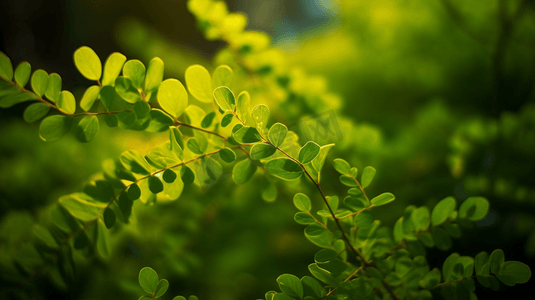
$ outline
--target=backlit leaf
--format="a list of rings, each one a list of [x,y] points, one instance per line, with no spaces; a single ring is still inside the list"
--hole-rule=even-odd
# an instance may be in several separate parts
[[[45,118],[41,123],[39,130],[39,134],[42,139],[47,142],[54,141],[59,139],[69,131],[72,125],[73,121],[72,117],[65,116],[59,115],[54,115]]]
[[[234,111],[236,107],[235,102],[235,97],[233,93],[228,87],[223,86],[215,89],[213,93],[216,102],[220,108],[224,111]]]
[[[285,158],[278,158],[267,162],[265,167],[268,172],[276,177],[286,180],[293,180],[298,178],[302,175],[303,171],[299,165],[292,160]]]
[[[90,87],[89,87],[85,92],[80,103],[80,107],[85,111],[89,111],[98,97],[101,89],[98,85],[94,85]]]
[[[31,65],[27,62],[21,62],[17,67],[15,71],[14,76],[15,81],[19,86],[24,87],[25,87],[28,82],[30,78],[31,72]],[[0,52],[0,60],[3,58],[1,58],[3,54],[3,53]],[[1,74],[3,72],[1,71],[0,71]],[[8,76],[4,77],[5,78]]]
[[[192,65],[186,69],[185,76],[186,84],[191,95],[198,100],[205,103],[209,103],[212,102],[213,96],[213,92],[211,78],[209,72],[203,66],[199,65]]]
[[[160,105],[165,111],[175,118],[178,118],[185,110],[188,104],[188,96],[186,91],[184,87],[180,81],[173,79],[167,79],[161,83],[158,92],[157,98]]]
[[[117,52],[113,52],[107,59],[104,66],[104,73],[102,79],[102,85],[105,86],[110,85],[114,85],[116,79],[119,75],[122,69],[125,62],[126,62],[126,57],[122,54]]]
[[[239,162],[234,166],[233,171],[233,177],[234,181],[238,184],[243,184],[249,181],[252,177],[256,171],[257,167],[255,163],[250,159],[246,159],[244,160]]]
[[[90,48],[86,46],[82,46],[74,52],[74,62],[76,67],[83,76],[90,80],[96,81],[100,79],[102,72],[102,65],[100,60],[97,54]]]
[[[79,122],[77,127],[76,130],[76,137],[82,142],[89,142],[95,137],[99,130],[99,122],[97,117],[93,115],[94,116],[87,116],[83,117],[81,121]]]
[[[145,76],[145,72],[146,70],[144,65],[141,61],[134,59],[135,60],[130,60],[125,63],[123,67],[123,76],[130,79],[131,80],[133,85],[136,89],[141,88],[144,81]]]
[[[42,97],[46,91],[46,90],[48,86],[48,74],[46,71],[39,69],[34,72],[31,78],[31,85],[34,92],[40,97]]]
[[[141,287],[142,287],[144,291],[151,294],[155,292],[158,286],[158,274],[152,268],[148,267],[144,267],[140,272],[138,278],[139,283]]]
[[[320,150],[320,146],[316,143],[312,141],[309,141],[300,149],[298,159],[302,164],[306,164],[310,162],[318,155]]]
[[[254,144],[251,148],[250,152],[251,158],[259,160],[268,157],[272,155],[276,152],[276,148],[271,145],[267,144],[260,143],[258,144]]]
[[[28,106],[24,113],[23,117],[26,122],[31,123],[36,121],[44,117],[49,111],[51,107],[48,105],[44,103],[35,103],[29,106]]]
[[[69,114],[74,114],[76,109],[76,102],[74,96],[71,92],[67,91],[62,91],[59,96],[57,103],[58,108]]]
[[[161,83],[163,79],[164,71],[164,62],[159,58],[155,56],[149,63],[145,79],[144,87],[144,91],[147,93],[157,90]]]

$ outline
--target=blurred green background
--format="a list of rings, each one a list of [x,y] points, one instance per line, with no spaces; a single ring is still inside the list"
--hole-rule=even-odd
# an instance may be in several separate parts
[[[272,45],[282,51],[292,71],[308,73],[317,87],[338,95],[339,103],[332,102],[344,133],[341,147],[336,147],[329,158],[343,157],[361,169],[370,164],[379,171],[370,193],[389,191],[398,197],[395,203],[375,212],[385,225],[391,226],[408,204],[432,206],[450,194],[460,201],[473,194],[487,197],[492,205],[489,216],[453,243],[452,251],[468,256],[502,247],[508,260],[518,260],[535,267],[535,6],[535,0],[445,0],[423,1],[395,0],[268,0],[228,1],[229,10],[248,14],[248,29],[266,31],[272,36]],[[79,259],[78,281],[68,289],[55,274],[20,279],[15,276],[9,259],[23,249],[34,223],[47,220],[47,213],[61,195],[81,190],[84,183],[98,172],[104,159],[115,158],[124,150],[137,149],[143,153],[164,140],[166,136],[104,128],[90,144],[80,144],[70,135],[55,143],[43,143],[38,137],[38,124],[26,124],[22,119],[24,104],[0,111],[0,296],[25,299],[134,299],[143,293],[136,280],[140,268],[150,266],[170,282],[171,294],[196,294],[202,299],[255,299],[276,286],[275,278],[284,272],[304,276],[317,248],[305,240],[302,227],[293,222],[292,193],[312,189],[307,184],[280,184],[277,201],[264,202],[257,187],[265,183],[259,175],[243,187],[224,181],[206,189],[188,188],[178,200],[147,207],[136,203],[134,225],[113,230],[114,254],[108,261]],[[186,9],[186,0],[3,1],[0,5],[0,50],[8,55],[15,65],[26,59],[35,67],[62,75],[64,88],[73,91],[78,100],[89,83],[75,70],[71,54],[81,45],[91,46],[103,59],[116,50],[146,63],[156,55],[166,63],[166,76],[182,80],[187,66],[198,63],[212,67],[215,54],[226,45],[219,41],[207,41],[197,28],[195,19]],[[527,291],[530,283],[492,293],[478,288],[479,299],[513,297]],[[342,191],[330,164],[326,163],[323,185],[329,195]],[[448,253],[428,249],[428,260],[432,266],[440,266]],[[284,113],[284,103],[266,103],[275,115]],[[300,118],[289,116],[284,122],[295,124]]]

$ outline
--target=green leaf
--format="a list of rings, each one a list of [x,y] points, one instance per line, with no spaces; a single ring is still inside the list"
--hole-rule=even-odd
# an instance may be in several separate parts
[[[40,97],[42,97],[46,91],[48,86],[48,74],[46,71],[39,69],[34,72],[31,78],[31,85],[34,92]]]
[[[322,297],[326,294],[321,284],[315,279],[309,276],[304,276],[300,279],[303,284],[304,290],[305,295],[313,295],[321,298]]]
[[[436,226],[441,224],[445,222],[448,218],[450,214],[454,211],[456,206],[456,202],[454,198],[452,197],[447,197],[442,200],[438,203],[435,206],[432,211],[431,216],[431,222],[432,226]]]
[[[213,96],[213,92],[210,75],[208,71],[203,66],[199,65],[192,65],[186,69],[185,76],[186,83],[189,91],[194,98],[201,102],[208,103],[212,102]]]
[[[47,88],[45,93],[46,97],[54,102],[57,102],[60,95],[61,90],[62,86],[62,81],[61,77],[57,74],[53,73],[49,75],[48,81]]]
[[[222,148],[219,153],[220,156],[222,160],[228,163],[229,163],[233,162],[236,158],[236,154],[235,153],[232,149],[228,148]]]
[[[130,200],[136,200],[140,198],[141,194],[141,190],[137,184],[138,183],[134,183],[129,186],[127,191],[127,195]]]
[[[133,86],[137,89],[141,88],[145,77],[145,72],[146,70],[144,65],[141,61],[137,60],[129,60],[124,64],[123,69],[123,76],[130,79],[132,82]]]
[[[21,92],[16,88],[7,83],[4,83],[10,85],[3,90],[0,90],[0,107],[4,108],[8,108],[16,104],[31,100],[38,100],[37,96],[32,93]],[[0,80],[0,85],[4,82]]]
[[[306,195],[302,193],[298,193],[294,195],[293,202],[297,209],[303,212],[309,212],[311,209],[311,202],[307,195]]]
[[[313,243],[321,247],[325,248],[329,248],[331,247],[332,237],[331,233],[326,229],[322,226],[316,223],[317,224],[312,224],[306,227],[305,230],[305,237]]]
[[[451,238],[449,237],[445,231],[441,228],[434,228],[431,232],[431,234],[435,243],[436,247],[440,250],[446,250],[450,248],[452,244]]]
[[[165,131],[169,129],[169,126],[173,125],[174,121],[169,115],[162,111],[163,110],[153,108],[150,112],[150,118],[151,120],[149,126],[146,130],[150,132],[161,132]]]
[[[150,296],[145,295],[141,296],[138,300],[152,300],[154,299]]]
[[[128,126],[133,125],[136,121],[137,118],[135,112],[128,111],[124,111],[117,114],[117,117],[120,122],[126,126]]]
[[[184,87],[181,82],[175,79],[167,79],[161,83],[158,92],[157,96],[158,102],[163,109],[176,119],[185,111],[188,103],[188,96],[186,91]]]
[[[36,238],[43,244],[47,247],[49,248],[56,249],[58,246],[58,244],[48,229],[40,225],[36,224],[33,228],[33,233]]]
[[[111,245],[109,232],[106,228],[104,224],[100,219],[97,223],[97,229],[95,232],[97,236],[95,239],[96,241],[96,247],[100,255],[105,258],[109,257],[111,253]]]
[[[262,138],[260,134],[256,128],[251,127],[247,126],[243,126],[243,127],[234,132],[232,136],[238,143],[243,144],[254,143],[259,142],[263,139]]]
[[[431,289],[441,282],[441,273],[439,269],[438,268],[434,268],[434,269],[427,273],[424,278],[419,281],[419,285],[424,288],[427,289]]]
[[[483,251],[477,254],[474,260],[474,266],[476,274],[477,275],[487,275],[489,274],[490,266],[486,268],[485,267],[486,264],[488,266],[489,261],[489,257],[488,253]]]
[[[457,263],[459,261],[460,257],[458,253],[451,253],[446,259],[443,264],[442,270],[443,276],[444,281],[446,282],[451,281],[457,279],[461,279],[459,278],[455,278],[454,273],[454,267]]]
[[[183,150],[185,145],[182,136],[181,132],[175,127],[171,127],[170,130],[170,149],[176,153],[178,156]]]
[[[282,145],[287,134],[288,130],[288,128],[284,125],[280,123],[276,123],[271,126],[271,127],[268,134],[268,138],[271,143],[276,147],[278,147]]]
[[[155,270],[149,267],[144,267],[140,272],[138,278],[139,283],[141,287],[142,287],[144,291],[151,294],[155,292],[158,286],[158,275]]]
[[[145,79],[144,88],[145,93],[149,93],[157,90],[161,83],[163,79],[164,71],[164,62],[159,58],[155,56],[149,63]]]
[[[106,110],[110,111],[113,107],[117,105],[117,103],[123,102],[124,103],[122,98],[118,95],[114,87],[110,86],[106,86],[102,87],[99,94],[100,96],[101,101]]]
[[[294,215],[294,219],[298,224],[307,225],[313,224],[316,222],[312,216],[305,212],[298,212]]]
[[[376,171],[373,167],[369,166],[368,166],[364,168],[361,178],[361,184],[363,188],[368,187],[371,183],[375,175]]]
[[[113,187],[110,182],[103,180],[96,180],[98,181],[93,181],[85,185],[83,192],[91,198],[91,200],[94,200],[107,203],[111,202],[109,201],[114,198],[115,194]]]
[[[113,86],[117,77],[118,77],[121,71],[126,60],[126,56],[117,52],[113,52],[107,59],[105,63],[104,69],[104,73],[102,79],[102,85],[105,86],[109,85]]]
[[[96,81],[100,79],[102,72],[102,65],[100,60],[97,54],[90,48],[86,46],[82,46],[74,52],[74,62],[76,67],[83,76],[88,79]]]
[[[245,123],[248,118],[250,103],[250,96],[248,92],[246,91],[242,91],[238,96],[236,101],[236,112],[239,118]]]
[[[243,184],[249,181],[252,177],[256,171],[257,167],[255,163],[251,160],[250,159],[246,159],[246,160],[241,161],[236,164],[233,169],[233,178],[236,184]]]
[[[220,108],[224,111],[234,111],[236,107],[235,104],[235,97],[233,93],[228,87],[223,86],[215,89],[213,93],[216,102]]]
[[[166,182],[168,183],[172,183],[176,180],[177,176],[177,175],[174,171],[170,169],[166,169],[163,173],[162,175],[162,179]]]
[[[221,126],[224,127],[228,126],[232,121],[234,116],[232,113],[226,113],[222,118],[221,122]]]
[[[202,128],[206,128],[210,127],[212,123],[214,118],[216,115],[216,113],[212,111],[205,116],[201,122],[201,126]]]
[[[330,150],[335,144],[329,144],[320,147],[320,151],[318,155],[312,161],[312,165],[315,170],[319,173],[322,169],[326,158]]]
[[[69,131],[72,125],[73,121],[72,117],[65,116],[59,115],[47,116],[41,123],[39,130],[39,134],[42,140],[49,142],[58,140]]]
[[[181,175],[181,180],[182,178],[183,183],[188,185],[194,182],[195,178],[195,174],[194,173],[189,167],[185,166],[183,166],[180,171]]]
[[[145,175],[149,175],[151,172],[151,167],[142,155],[138,152],[134,150],[130,150],[122,153],[120,159],[124,166],[129,170],[135,173]]]
[[[149,154],[144,157],[147,162],[152,166],[157,169],[163,169],[167,167],[167,165],[166,160],[164,155],[161,155],[161,152],[157,152],[162,148],[154,148]],[[157,149],[159,150],[154,150]]]
[[[531,272],[529,267],[525,264],[521,262],[515,261],[507,261],[501,265],[499,273],[495,274],[498,279],[505,284],[509,286],[513,286],[518,283],[525,283],[529,280],[531,276]]]
[[[36,121],[44,117],[49,111],[51,107],[48,105],[44,103],[35,103],[29,106],[28,106],[24,113],[23,117],[26,122],[31,123]]]
[[[268,172],[274,176],[284,180],[293,180],[298,178],[302,175],[303,171],[299,164],[298,164],[292,160],[285,158],[278,158],[267,162],[265,167]]]
[[[428,228],[430,224],[430,215],[429,210],[427,207],[423,206],[416,209],[412,212],[411,216],[411,220],[412,220],[415,227],[416,231],[422,231],[428,229]]]
[[[315,262],[320,263],[325,263],[330,261],[338,257],[338,252],[332,249],[323,249],[321,250],[315,254],[314,258]]]
[[[9,58],[2,52],[0,52],[0,76],[8,81],[11,81],[13,77],[13,69],[12,64]]]
[[[270,113],[269,109],[266,105],[262,104],[261,104],[254,106],[251,112],[251,115],[256,124],[256,127],[260,129],[266,127],[267,125]]]
[[[289,296],[283,293],[276,293],[275,295],[274,293],[272,300],[292,300],[294,299]]]
[[[344,204],[350,208],[355,212],[365,208],[368,207],[368,204],[365,198],[363,197],[347,196],[349,197],[344,198]]]
[[[150,105],[147,102],[143,101],[137,101],[139,102],[135,103],[133,109],[135,113],[138,120],[144,119],[150,113],[151,109]]]
[[[504,252],[500,249],[495,249],[491,254],[489,260],[490,268],[491,272],[495,274],[499,273],[502,265],[504,264],[505,260]]]
[[[308,268],[312,275],[315,277],[319,280],[333,287],[338,287],[339,283],[340,285],[340,280],[332,275],[329,271],[322,269],[315,263],[308,265]]]
[[[132,104],[137,102],[141,100],[141,96],[139,92],[135,86],[133,81],[129,78],[121,76],[120,76],[116,78],[115,83],[115,90],[118,95],[125,101]]]
[[[181,296],[177,296],[172,299],[173,300],[187,300],[185,297]]]
[[[358,185],[354,178],[352,176],[348,175],[341,175],[339,179],[341,183],[347,186],[352,187],[358,187]]]
[[[82,142],[88,142],[90,141],[97,135],[99,127],[98,122],[98,118],[95,116],[85,116],[80,122],[76,128],[76,137]]]
[[[214,71],[212,81],[212,86],[214,89],[221,86],[225,86],[230,87],[232,83],[233,77],[233,72],[231,68],[229,66],[225,65],[219,65]]]
[[[299,152],[298,159],[302,164],[306,164],[310,162],[318,155],[320,150],[320,146],[316,143],[312,141],[309,141],[301,148]]]
[[[258,143],[260,144],[255,144],[251,147],[250,154],[252,159],[257,159],[257,160],[265,158],[271,156],[276,152],[276,148],[269,144]]]
[[[123,217],[123,219],[127,224],[132,211],[133,202],[126,193],[122,193],[116,201],[120,211]]]
[[[76,102],[74,96],[71,92],[67,91],[62,91],[57,101],[57,105],[60,109],[68,114],[74,114],[76,109]]]
[[[292,297],[295,297],[300,299],[303,298],[303,286],[300,280],[297,276],[290,274],[284,274],[279,276],[276,280],[278,284],[281,291],[286,294]]]
[[[85,201],[74,195],[67,195],[63,196],[59,199],[59,203],[75,218],[83,221],[87,221],[92,220],[96,218],[100,215],[100,211],[98,208],[91,205]]]
[[[111,128],[119,126],[118,125],[118,119],[116,115],[109,114],[111,115],[105,115],[105,121],[108,127],[112,127]]]
[[[156,298],[158,298],[164,295],[168,289],[169,285],[169,282],[165,279],[161,279],[158,283],[157,287],[154,293]]]
[[[482,219],[488,214],[489,204],[488,200],[483,197],[470,197],[464,201],[461,205],[459,209],[459,218],[463,219],[467,219],[471,221],[477,221]]]
[[[393,194],[389,193],[383,193],[375,197],[370,201],[372,205],[379,206],[387,204],[395,200],[395,196]]]
[[[190,151],[196,154],[201,155],[205,153],[202,151],[200,146],[196,138],[190,138],[187,142],[187,146]]]
[[[17,67],[14,74],[15,81],[19,86],[24,87],[25,87],[28,82],[30,78],[31,72],[31,65],[27,62],[21,62]],[[0,61],[2,60],[2,55],[4,54],[0,52]],[[2,63],[0,62],[0,69],[2,68],[1,65]],[[1,74],[3,72],[1,71],[0,71]]]
[[[112,209],[109,207],[107,207],[104,212],[103,214],[103,218],[105,225],[108,229],[112,228],[115,225],[116,221],[116,216]]]
[[[345,160],[338,158],[333,161],[333,165],[336,171],[337,171],[341,174],[345,175],[349,175],[351,167],[350,166]]]
[[[158,177],[154,176],[150,176],[148,179],[148,185],[149,189],[153,194],[157,194],[163,191],[164,187],[162,182]]]
[[[85,111],[89,111],[98,97],[101,89],[98,85],[94,85],[90,87],[89,87],[85,92],[80,103],[80,107]]]

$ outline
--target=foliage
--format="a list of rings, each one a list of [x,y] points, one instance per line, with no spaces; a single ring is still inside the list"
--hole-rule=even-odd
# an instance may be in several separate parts
[[[128,130],[167,134],[166,141],[144,153],[134,150],[125,151],[119,157],[103,162],[101,176],[87,183],[81,191],[63,196],[51,211],[51,223],[38,224],[33,229],[32,245],[12,259],[19,279],[57,273],[55,280],[70,286],[77,281],[77,268],[73,256],[77,253],[89,258],[95,254],[104,259],[110,256],[114,247],[110,234],[134,222],[134,205],[139,208],[178,199],[186,189],[209,186],[231,177],[237,185],[247,184],[260,172],[268,184],[262,193],[263,199],[276,199],[278,187],[287,189],[286,184],[312,183],[317,195],[296,193],[292,201],[297,209],[294,220],[305,227],[304,236],[320,249],[308,266],[309,276],[298,277],[287,272],[276,279],[280,291],[269,290],[265,295],[266,300],[299,299],[428,299],[440,295],[445,299],[475,299],[476,279],[483,287],[498,290],[501,282],[508,286],[527,282],[531,276],[530,268],[521,262],[505,260],[504,251],[481,252],[474,257],[451,253],[439,268],[432,268],[426,258],[427,247],[447,251],[452,247],[452,239],[461,236],[461,228],[469,228],[488,214],[489,201],[482,197],[469,197],[458,206],[453,196],[440,200],[432,210],[424,206],[407,205],[391,229],[373,215],[375,208],[394,202],[396,197],[390,192],[372,193],[367,188],[373,185],[377,169],[368,166],[361,171],[343,159],[337,158],[330,163],[329,154],[334,145],[328,140],[307,137],[276,121],[266,104],[250,105],[256,101],[267,103],[268,96],[253,101],[258,94],[235,88],[243,77],[234,70],[244,70],[264,80],[268,76],[278,84],[271,88],[276,94],[293,95],[307,105],[305,111],[316,113],[325,108],[332,95],[295,84],[299,81],[313,83],[286,72],[276,52],[269,48],[269,38],[263,33],[244,31],[247,19],[241,14],[229,13],[223,2],[206,0],[190,0],[187,7],[196,15],[207,39],[224,39],[229,45],[215,61],[228,60],[230,65],[222,64],[211,73],[201,65],[190,66],[185,72],[186,87],[177,79],[164,79],[164,62],[156,56],[146,68],[140,60],[127,60],[123,54],[113,52],[104,63],[90,47],[82,46],[74,52],[74,63],[79,72],[93,83],[78,102],[70,91],[62,90],[62,80],[58,74],[37,70],[32,73],[30,64],[24,61],[14,69],[9,57],[0,52],[0,106],[6,108],[25,102],[33,102],[23,114],[27,123],[40,121],[39,136],[46,142],[59,140],[74,127],[75,137],[81,142],[89,142],[97,136],[102,125]],[[169,287],[169,281],[160,278],[152,268],[146,267],[139,272],[138,282],[146,294],[139,299],[154,299],[162,297]],[[336,188],[337,194],[326,194],[321,186],[325,165],[331,165],[339,174],[339,183],[347,188]],[[287,112],[290,117],[295,110],[289,102]],[[322,200],[319,208],[310,198]],[[351,142],[343,146],[351,149]],[[175,300],[186,299],[178,295]]]

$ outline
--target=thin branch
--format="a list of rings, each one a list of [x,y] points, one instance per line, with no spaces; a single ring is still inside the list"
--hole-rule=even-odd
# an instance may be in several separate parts
[[[30,91],[24,88],[13,82],[4,79],[0,79],[10,84],[16,88],[20,91],[31,95],[36,98],[31,100],[36,100],[44,104],[45,104],[61,113],[61,114],[72,117],[83,116],[89,116],[106,115],[117,114],[123,112],[130,112],[134,111],[130,109],[126,110],[119,111],[97,112],[85,112],[73,114],[66,112],[53,103]]]

